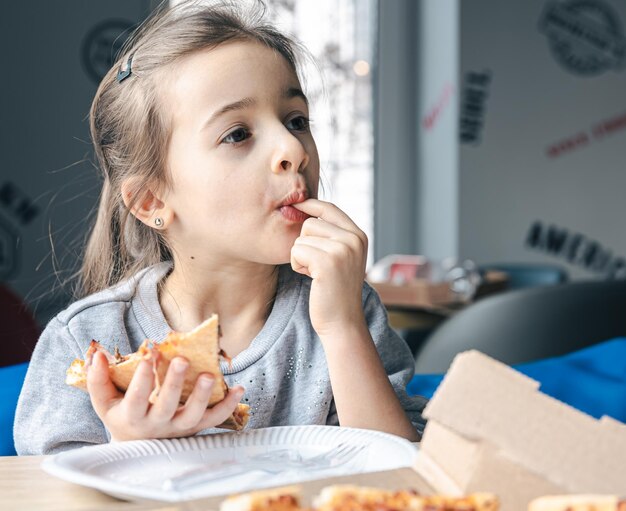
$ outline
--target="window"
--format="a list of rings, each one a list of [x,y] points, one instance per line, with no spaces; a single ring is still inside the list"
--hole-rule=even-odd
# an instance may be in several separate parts
[[[279,29],[299,40],[310,51],[321,71],[305,65],[306,73],[304,87],[311,103],[312,128],[316,139],[321,160],[322,187],[320,198],[331,201],[347,213],[368,236],[370,249],[368,263],[372,264],[373,234],[373,126],[372,81],[371,65],[373,61],[375,20],[375,1],[370,0],[268,0],[271,19]]]

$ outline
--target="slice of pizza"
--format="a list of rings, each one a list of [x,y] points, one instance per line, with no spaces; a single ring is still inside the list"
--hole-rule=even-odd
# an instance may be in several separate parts
[[[87,371],[92,362],[94,354],[99,351],[104,353],[109,363],[109,373],[114,384],[120,391],[126,392],[137,367],[142,360],[151,361],[155,380],[155,387],[150,399],[151,403],[155,401],[170,364],[175,357],[184,357],[189,363],[181,396],[181,404],[185,403],[192,391],[200,373],[209,373],[214,377],[214,383],[209,402],[209,408],[225,398],[228,388],[220,368],[220,357],[228,358],[220,349],[218,338],[218,316],[214,314],[192,331],[187,333],[171,332],[162,343],[156,343],[149,340],[144,341],[136,352],[123,356],[118,353],[111,354],[96,341],[92,341],[84,359],[74,359],[66,373],[66,383],[86,391]],[[232,416],[218,427],[237,430],[243,429],[247,423],[249,415],[249,406],[240,403]]]
[[[620,498],[615,495],[606,495],[582,494],[580,495],[557,495],[540,497],[531,501],[528,507],[528,511],[626,511],[626,498]]]
[[[319,511],[448,511],[497,511],[499,507],[499,501],[495,495],[487,493],[477,493],[462,497],[455,497],[438,495],[426,496],[411,490],[392,491],[383,489],[350,485],[332,485],[324,488],[314,502],[314,510]]]
[[[499,510],[499,500],[491,493],[476,493],[464,497],[434,496],[425,496],[411,490],[390,491],[384,489],[351,485],[334,485],[325,487],[314,500],[312,510],[301,507],[300,488],[295,486],[266,490],[255,491],[230,497],[222,502],[220,511],[495,511]]]
[[[289,486],[287,487],[278,488],[267,490],[262,490],[250,492],[229,497],[222,502],[220,507],[220,511],[307,511],[300,507],[300,488],[296,486]]]

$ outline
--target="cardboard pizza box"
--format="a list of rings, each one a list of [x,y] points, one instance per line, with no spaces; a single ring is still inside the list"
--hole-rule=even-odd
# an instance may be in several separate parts
[[[503,511],[525,511],[530,500],[541,495],[579,493],[602,493],[626,495],[626,425],[607,417],[597,420],[540,392],[538,382],[479,352],[473,350],[458,355],[424,412],[428,419],[415,469],[436,491],[461,495],[477,491],[491,491],[500,497]]]

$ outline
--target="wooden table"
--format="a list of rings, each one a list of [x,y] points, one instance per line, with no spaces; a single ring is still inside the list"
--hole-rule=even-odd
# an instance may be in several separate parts
[[[456,309],[413,309],[394,306],[387,306],[387,310],[390,324],[393,328],[401,330],[405,329],[432,330],[454,313]]]
[[[99,510],[138,511],[216,511],[223,497],[216,497],[173,504],[155,502],[151,503],[135,503],[118,500],[93,489],[73,484],[49,475],[39,467],[45,456],[31,457],[0,457],[0,509],[25,511],[32,510],[50,511]],[[413,488],[424,493],[431,493],[429,486],[416,472],[409,468],[331,478],[300,483],[304,504],[309,505],[311,497],[316,494],[325,486],[330,484],[345,483],[365,485],[391,489],[400,489]]]
[[[426,281],[416,281],[399,286],[388,283],[369,282],[379,294],[381,300],[388,310],[390,325],[397,329],[408,329],[431,330],[459,310],[480,299],[506,290],[508,285],[508,277],[504,272],[490,271],[484,277],[483,281],[478,288],[471,303],[461,303],[450,289],[449,284],[445,282],[433,283]]]

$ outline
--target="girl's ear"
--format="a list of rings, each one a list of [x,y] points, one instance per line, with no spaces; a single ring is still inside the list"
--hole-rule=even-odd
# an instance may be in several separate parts
[[[121,188],[121,192],[124,203],[133,216],[149,227],[162,230],[172,223],[173,211],[159,197],[159,193],[156,187],[145,186],[145,181],[137,177],[132,177],[123,181]]]

